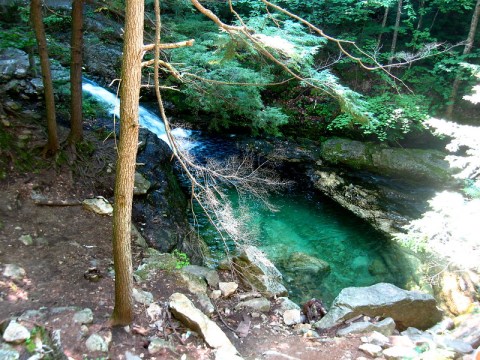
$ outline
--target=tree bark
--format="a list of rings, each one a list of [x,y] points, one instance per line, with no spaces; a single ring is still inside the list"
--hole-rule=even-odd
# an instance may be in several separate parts
[[[384,16],[383,16],[381,33],[379,34],[377,42],[377,46],[380,47],[381,43],[381,41],[383,34],[384,30],[386,26],[387,21],[389,12],[389,8],[390,7],[386,6],[384,12]]]
[[[144,0],[127,0],[125,12],[125,28],[122,69],[121,75],[120,96],[121,100],[120,109],[120,137],[118,145],[118,157],[116,171],[115,194],[115,200],[113,218],[113,252],[115,272],[115,305],[112,317],[112,325],[126,325],[131,323],[133,319],[132,289],[133,285],[131,249],[131,219],[135,168],[138,140],[139,125],[138,120],[139,95],[141,83],[141,67],[143,40],[144,12]]]
[[[470,53],[473,47],[474,42],[480,14],[480,0],[477,1],[472,18],[468,35],[463,53],[464,56]],[[452,86],[452,90],[449,98],[448,105],[445,115],[448,119],[452,117],[456,99],[461,80],[460,75],[457,75]]]
[[[53,86],[48,53],[47,48],[47,44],[44,26],[42,16],[42,7],[41,0],[31,0],[30,5],[30,15],[32,26],[34,30],[38,48],[40,60],[46,108],[47,123],[48,137],[48,141],[44,149],[44,154],[56,154],[59,148],[59,144],[57,130],[55,106]]]
[[[396,50],[396,46],[398,35],[402,11],[402,6],[403,0],[399,0],[398,3],[395,25],[394,30],[392,41],[391,50],[391,56],[390,56],[388,64],[390,65],[393,61],[393,57]]]
[[[71,46],[70,86],[71,94],[71,129],[68,139],[68,143],[72,145],[82,141],[83,137],[82,94],[82,74],[83,52],[83,14],[84,0],[73,0],[72,7],[72,23]]]

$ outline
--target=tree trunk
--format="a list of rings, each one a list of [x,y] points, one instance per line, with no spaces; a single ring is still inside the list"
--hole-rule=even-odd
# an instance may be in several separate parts
[[[71,47],[70,87],[71,91],[71,128],[68,140],[69,144],[75,144],[83,140],[83,134],[82,97],[82,74],[83,52],[83,12],[84,0],[73,0],[72,7],[72,24]]]
[[[112,317],[112,325],[126,325],[131,323],[133,319],[132,288],[133,284],[132,271],[131,244],[131,221],[134,178],[139,126],[138,119],[139,96],[141,81],[141,68],[143,37],[144,9],[144,0],[127,0],[125,12],[125,28],[122,69],[121,75],[120,96],[121,100],[120,109],[120,137],[118,145],[118,157],[116,171],[114,216],[113,221],[113,250],[115,273],[115,305]]]
[[[403,0],[399,0],[398,3],[395,25],[394,30],[392,41],[391,50],[391,55],[389,61],[389,66],[393,61],[393,57],[396,50],[396,46],[398,35],[402,11],[402,6]]]
[[[382,46],[381,45],[381,41],[383,34],[383,33],[385,29],[388,17],[389,12],[389,8],[390,7],[386,6],[384,12],[384,14],[382,24],[382,28],[380,33],[378,37],[377,44],[378,47]]]
[[[476,31],[479,19],[480,13],[480,0],[477,1],[472,18],[468,35],[463,53],[464,56],[470,53],[474,43]],[[457,75],[452,86],[452,90],[449,98],[448,105],[445,115],[448,119],[452,117],[455,103],[461,79],[460,80],[460,75]]]
[[[59,148],[56,119],[54,95],[52,79],[45,32],[42,16],[42,7],[41,0],[31,0],[30,7],[30,14],[32,26],[34,30],[38,47],[44,90],[46,109],[47,123],[48,137],[48,141],[44,149],[44,154],[56,154]]]

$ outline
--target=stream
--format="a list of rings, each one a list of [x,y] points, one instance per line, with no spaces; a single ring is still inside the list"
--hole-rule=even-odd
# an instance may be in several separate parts
[[[349,286],[366,286],[381,282],[388,282],[404,288],[415,278],[410,262],[411,258],[404,253],[399,247],[374,230],[371,226],[304,184],[295,184],[270,197],[269,202],[278,210],[273,212],[253,198],[243,198],[239,201],[238,196],[232,189],[228,192],[235,211],[248,219],[246,224],[248,241],[262,249],[283,274],[285,285],[289,291],[289,297],[301,304],[313,297],[321,299],[329,305],[342,289]],[[235,148],[234,136],[218,138],[178,128],[172,132],[185,149],[201,160],[207,157],[224,157]],[[201,211],[196,211],[196,227],[210,249],[211,257],[208,261],[210,265],[215,265],[224,255],[224,242]],[[119,100],[114,94],[90,81],[84,79],[83,90],[105,104],[113,115],[118,116]],[[164,125],[154,112],[141,106],[140,115],[140,124],[153,132],[162,140],[166,141]],[[319,271],[318,266],[311,266],[319,259],[327,263],[329,268]]]

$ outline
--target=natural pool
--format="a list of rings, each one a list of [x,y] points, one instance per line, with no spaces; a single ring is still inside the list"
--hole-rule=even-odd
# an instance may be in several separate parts
[[[329,305],[341,289],[350,286],[365,286],[380,282],[391,282],[403,288],[414,279],[414,273],[410,264],[412,257],[407,255],[394,244],[383,237],[367,224],[328,199],[319,195],[303,184],[295,186],[271,196],[270,202],[278,211],[272,212],[253,199],[242,199],[243,210],[246,214],[245,237],[264,251],[284,275],[285,283],[293,300],[302,303],[314,297],[322,299]],[[175,133],[192,153],[202,161],[209,157],[224,157],[237,152],[231,139],[207,137],[199,133],[186,132],[178,128]],[[196,211],[198,230],[210,248],[213,262],[224,256],[223,241],[201,211]],[[83,86],[85,91],[110,106],[112,113],[118,112],[118,100],[114,94],[85,79]],[[141,124],[155,133],[161,138],[165,138],[163,123],[153,113],[141,107]],[[240,212],[239,200],[236,192],[230,191],[229,195],[236,211]],[[318,271],[318,264],[326,265],[322,261],[328,263],[329,271]],[[310,261],[305,263],[306,258]]]
[[[369,225],[330,200],[311,190],[305,190],[305,186],[298,185],[270,197],[270,203],[276,207],[278,211],[272,212],[255,199],[242,199],[242,212],[246,218],[245,235],[252,243],[262,249],[284,275],[284,282],[290,293],[290,298],[299,303],[303,303],[313,297],[322,299],[329,305],[342,289],[351,286],[366,286],[381,282],[389,282],[403,288],[414,279],[414,274],[410,264],[412,257],[406,255],[397,245],[386,239]],[[223,241],[216,231],[201,214],[197,212],[199,232],[209,245],[214,261],[224,256]],[[309,257],[323,260],[331,268],[327,271],[318,270],[316,262],[308,264],[302,263],[302,259],[313,260]],[[236,210],[240,211],[238,196],[234,191],[230,191],[229,195]]]

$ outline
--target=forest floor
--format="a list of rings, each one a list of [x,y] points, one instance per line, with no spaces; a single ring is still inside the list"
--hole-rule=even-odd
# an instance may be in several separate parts
[[[162,331],[153,325],[144,305],[136,303],[134,323],[129,327],[112,329],[107,325],[114,306],[114,283],[112,269],[112,218],[95,214],[80,206],[46,205],[35,204],[34,198],[73,202],[98,195],[102,195],[112,200],[113,174],[97,178],[81,176],[68,165],[52,165],[53,161],[39,170],[24,172],[10,166],[6,178],[0,181],[0,327],[8,319],[19,316],[29,310],[40,310],[24,320],[32,326],[44,326],[48,331],[61,330],[61,341],[65,354],[72,359],[125,359],[130,351],[129,359],[214,359],[213,352],[199,339],[173,319],[166,317]],[[220,320],[218,311],[212,315],[245,359],[356,359],[365,355],[358,350],[360,337],[339,338],[327,337],[309,338],[294,334],[292,330],[282,325],[278,315],[271,311],[262,317],[254,318],[247,337],[239,338],[225,326],[225,322],[235,329],[244,314],[233,310],[231,315]],[[182,292],[194,302],[194,298],[179,280],[176,271],[158,271],[147,281],[134,286],[152,293],[156,302],[163,307],[172,293]],[[79,168],[90,169],[97,167],[98,156],[111,160],[114,155],[113,142],[99,141],[97,137],[87,133],[87,139],[94,143],[96,156],[83,158]],[[112,338],[108,352],[89,352],[85,344],[87,337],[95,332]],[[18,140],[25,132],[25,127],[9,118],[0,127],[0,132],[6,132]],[[73,322],[73,314],[79,309],[90,308],[93,313],[93,324],[83,325]],[[6,264],[15,264],[25,269],[25,275],[18,279],[7,278],[3,273]],[[170,340],[167,346],[152,356],[147,349],[153,336]],[[29,144],[41,143],[44,138],[40,128],[28,126]],[[133,246],[134,267],[138,266],[143,256],[143,248]],[[239,298],[221,300],[222,311],[234,307]],[[21,155],[9,150],[1,155],[10,158],[10,164]],[[90,273],[100,273],[99,281],[91,281]],[[228,279],[231,274],[225,273],[220,276]],[[27,234],[32,238],[32,244],[26,245],[29,241]]]

